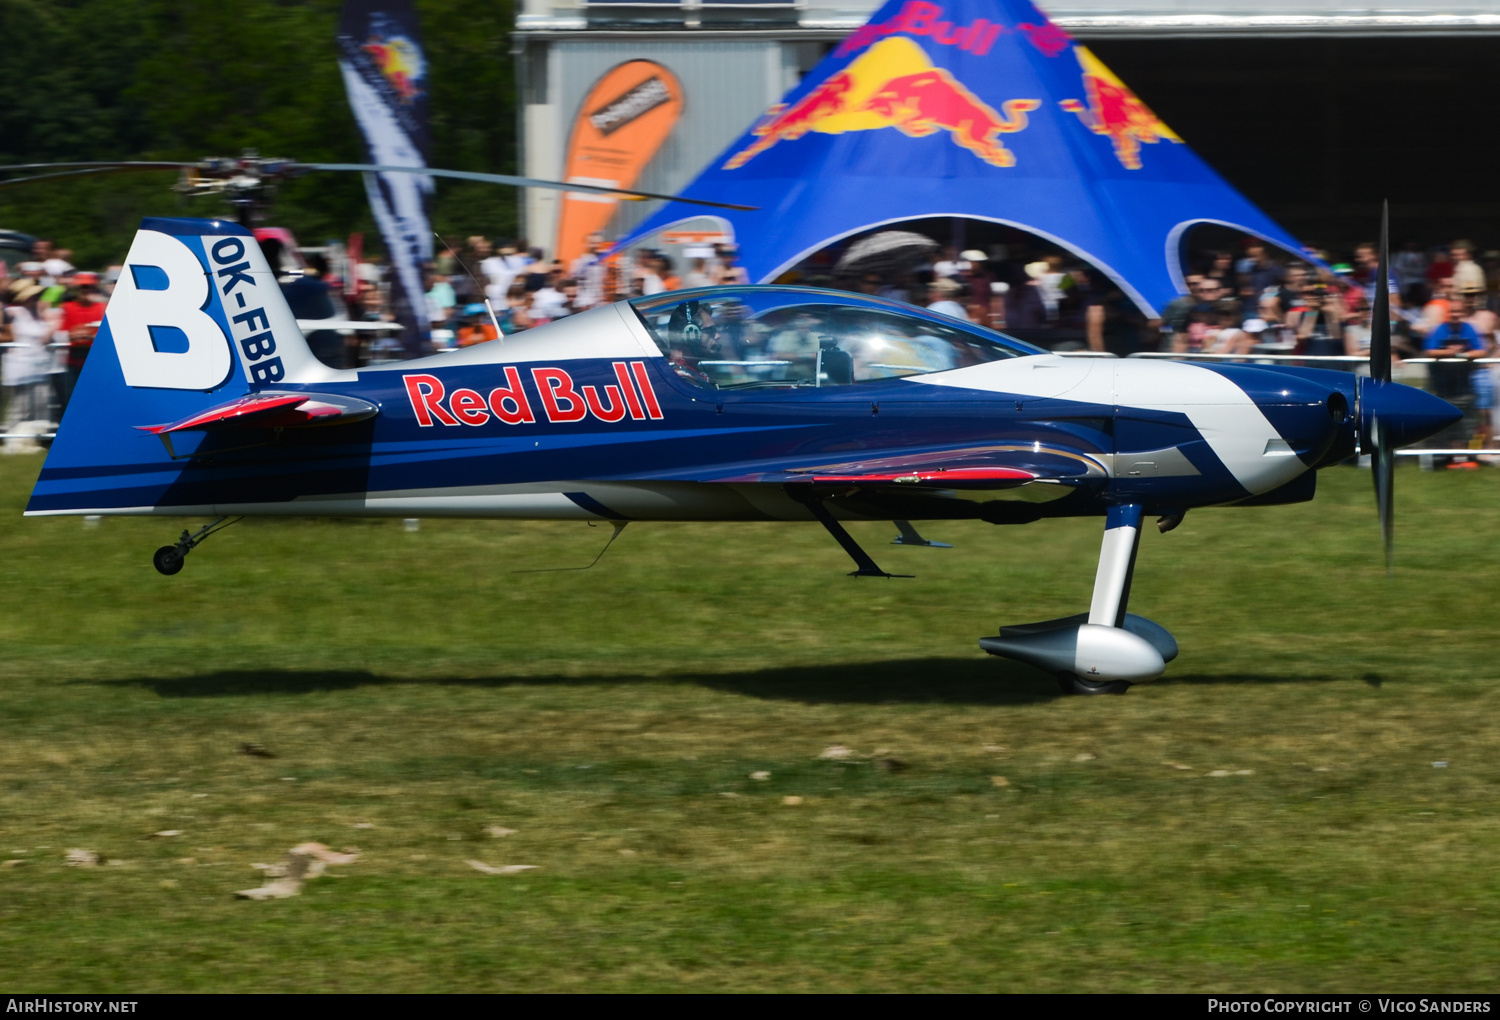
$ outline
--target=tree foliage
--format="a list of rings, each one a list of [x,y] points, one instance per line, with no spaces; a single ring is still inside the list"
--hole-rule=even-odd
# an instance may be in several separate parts
[[[0,0],[0,38],[7,40],[5,66],[0,72],[0,164],[99,159],[196,159],[211,155],[237,155],[245,149],[307,162],[363,162],[364,145],[345,98],[334,46],[339,0],[249,0],[216,4],[189,0]],[[512,173],[515,159],[515,107],[509,37],[514,15],[511,0],[418,2],[429,66],[434,167]],[[221,215],[225,208],[216,198],[186,199],[172,192],[169,172],[42,184],[0,191],[0,226],[52,238],[74,251],[76,264],[96,266],[119,261],[140,218],[146,215]],[[268,221],[292,229],[305,244],[362,231],[377,249],[378,239],[358,175],[314,174],[282,186]],[[518,200],[512,190],[438,181],[433,224],[444,235],[514,233]]]

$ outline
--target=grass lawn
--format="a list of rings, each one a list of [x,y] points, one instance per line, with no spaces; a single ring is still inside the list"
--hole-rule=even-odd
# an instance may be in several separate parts
[[[1500,918],[1500,664],[1492,622],[1500,611],[1500,472],[1397,473],[1397,572],[1386,579],[1368,472],[1325,471],[1317,501],[1293,507],[1196,511],[1171,535],[1145,535],[1131,608],[1170,627],[1184,648],[1163,679],[1118,698],[1060,698],[1050,676],[979,653],[975,639],[1011,624],[1087,609],[1101,522],[924,525],[954,550],[888,547],[889,524],[852,526],[883,566],[915,580],[847,579],[848,559],[816,525],[633,525],[589,572],[517,573],[589,562],[608,533],[582,525],[427,520],[412,534],[399,522],[247,521],[210,540],[170,579],[148,562],[181,522],[20,518],[40,457],[1,458],[0,862],[0,918],[0,990],[10,992],[228,990],[505,990],[1496,991]],[[288,900],[247,903],[231,895],[261,881],[251,868],[308,839],[361,853]],[[538,866],[519,875],[482,875],[469,861]],[[98,868],[66,867],[71,847],[102,853]],[[265,745],[274,759],[240,754],[243,742]]]

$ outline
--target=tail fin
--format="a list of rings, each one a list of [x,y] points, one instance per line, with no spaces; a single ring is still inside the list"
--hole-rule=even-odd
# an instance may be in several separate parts
[[[172,459],[156,437],[138,428],[175,421],[266,387],[326,383],[347,376],[315,359],[252,233],[228,221],[150,218],[142,221],[26,513],[209,513],[208,470]],[[201,435],[177,441],[188,453]]]

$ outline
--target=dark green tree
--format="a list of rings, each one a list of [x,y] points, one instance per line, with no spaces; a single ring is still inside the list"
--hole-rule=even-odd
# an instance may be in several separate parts
[[[224,5],[182,0],[0,0],[0,38],[15,40],[0,76],[0,163],[106,159],[196,159],[209,155],[237,155],[245,149],[310,162],[362,162],[364,149],[339,77],[334,40],[339,0],[242,0]],[[515,107],[509,42],[513,4],[458,0],[418,4],[429,61],[434,166],[503,172],[514,170]],[[170,190],[170,172],[105,177],[0,190],[0,226],[49,237],[74,251],[76,264],[96,266],[121,260],[140,217],[147,215],[222,215],[226,209],[216,198],[186,199]],[[380,247],[358,175],[314,174],[282,186],[266,221],[290,228],[306,244],[363,231],[372,250]],[[433,225],[446,236],[513,234],[519,202],[511,189],[439,181]]]

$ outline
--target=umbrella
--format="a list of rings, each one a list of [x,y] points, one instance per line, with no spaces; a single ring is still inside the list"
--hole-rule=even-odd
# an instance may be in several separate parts
[[[835,267],[835,271],[864,272],[901,268],[940,248],[937,242],[923,235],[906,231],[883,231],[859,239],[849,246]]]

